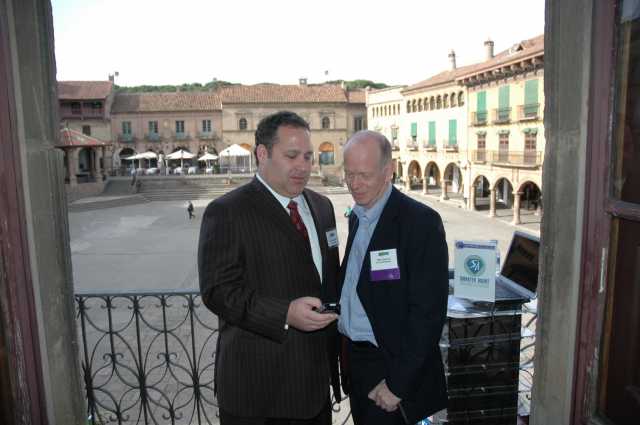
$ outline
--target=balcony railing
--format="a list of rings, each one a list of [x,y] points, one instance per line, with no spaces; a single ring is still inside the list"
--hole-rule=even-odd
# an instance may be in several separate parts
[[[518,121],[523,121],[536,120],[540,119],[540,104],[528,104],[523,105],[518,105]]]
[[[493,124],[503,124],[511,122],[511,108],[497,108],[492,110],[492,120]]]
[[[476,126],[483,126],[487,124],[487,111],[479,111],[475,112],[471,112],[471,125]]]
[[[392,150],[394,151],[398,151],[400,149],[400,145],[397,139],[396,139],[391,142]]]
[[[201,140],[211,140],[216,138],[216,132],[214,131],[211,131],[207,132],[198,132],[198,138]]]
[[[431,141],[424,141],[423,144],[423,149],[428,152],[436,152],[437,150],[437,146],[434,139]]]
[[[406,145],[407,149],[411,151],[417,151],[418,149],[418,143],[416,140],[410,139],[408,141],[407,139]]]
[[[133,134],[129,133],[122,133],[118,135],[118,140],[123,143],[130,143],[135,141]]]
[[[186,140],[190,139],[190,137],[189,133],[181,132],[176,132],[175,135],[175,139],[178,140]]]
[[[472,153],[472,161],[475,162],[479,162],[483,163],[486,162],[487,158],[487,151],[484,149],[479,149],[477,150],[473,150]]]
[[[161,138],[159,133],[147,133],[146,135],[145,133],[145,138],[149,141],[153,142],[157,142],[160,141]]]
[[[104,118],[104,109],[86,108],[78,108],[64,107],[60,107],[60,117],[63,119],[86,119],[90,118],[97,119]]]
[[[91,424],[115,423],[120,424],[218,424],[216,399],[214,393],[214,372],[218,334],[218,319],[203,304],[199,292],[194,290],[176,290],[172,291],[138,291],[98,293],[80,292],[75,294],[76,323],[80,344],[79,348],[89,420]],[[536,312],[524,308],[521,337],[528,339],[520,344],[520,371],[521,397],[529,395],[534,355]],[[332,411],[337,412],[341,409],[332,396]],[[440,345],[450,340],[450,334],[443,334]],[[494,343],[488,341],[486,349],[493,351]],[[487,321],[493,328],[493,317]]]
[[[493,164],[500,164],[530,167],[542,165],[542,152],[536,151],[521,151],[499,150],[490,152],[490,159]]]
[[[443,139],[441,143],[445,152],[456,152],[458,151],[458,147],[457,140],[455,139]]]

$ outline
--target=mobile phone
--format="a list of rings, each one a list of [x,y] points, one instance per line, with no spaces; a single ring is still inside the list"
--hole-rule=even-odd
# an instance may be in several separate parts
[[[321,307],[314,309],[319,313],[329,313],[340,314],[340,304],[338,303],[323,303]]]

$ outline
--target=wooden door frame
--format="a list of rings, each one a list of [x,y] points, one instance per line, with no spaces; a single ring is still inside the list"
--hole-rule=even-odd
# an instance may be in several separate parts
[[[0,280],[0,365],[0,418],[3,424],[46,424],[47,420],[37,319],[28,245],[19,140],[18,139],[15,94],[12,73],[13,68],[8,29],[9,17],[6,0],[0,0]]]

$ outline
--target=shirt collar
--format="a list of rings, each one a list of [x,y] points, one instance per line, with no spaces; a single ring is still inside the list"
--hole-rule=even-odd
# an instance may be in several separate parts
[[[392,189],[392,185],[389,183],[387,183],[387,187],[380,198],[371,208],[367,209],[361,206],[356,204],[353,208],[353,212],[355,213],[359,220],[365,219],[371,222],[378,220],[390,196]]]
[[[257,178],[269,191],[283,207],[288,210],[289,201],[294,200],[298,205],[298,206],[306,210],[306,203],[302,194],[299,195],[293,198],[290,198],[279,194],[261,177],[259,173],[255,173]]]

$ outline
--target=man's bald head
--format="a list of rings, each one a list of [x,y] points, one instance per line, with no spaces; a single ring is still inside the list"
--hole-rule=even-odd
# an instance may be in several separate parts
[[[383,134],[369,130],[362,130],[355,133],[347,142],[343,150],[343,154],[346,156],[349,149],[354,146],[364,144],[377,147],[379,155],[381,168],[388,164],[391,160],[391,145],[387,138]]]

